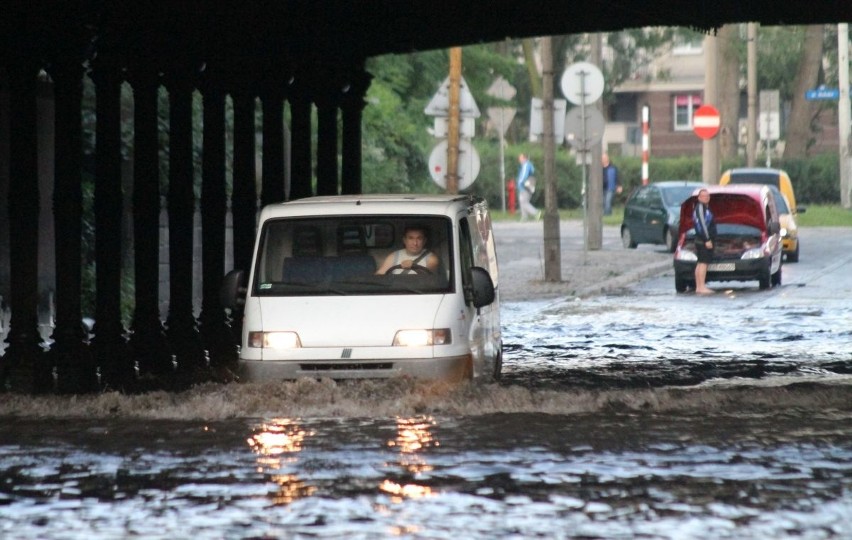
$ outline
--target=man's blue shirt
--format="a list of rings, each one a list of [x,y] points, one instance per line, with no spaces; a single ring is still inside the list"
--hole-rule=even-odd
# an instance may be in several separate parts
[[[519,192],[525,188],[525,182],[529,177],[534,175],[535,170],[532,161],[528,160],[519,166],[519,168],[516,181],[517,181],[517,188]]]

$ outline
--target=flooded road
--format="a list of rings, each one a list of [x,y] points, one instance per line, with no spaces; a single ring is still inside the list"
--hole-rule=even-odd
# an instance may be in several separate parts
[[[718,294],[705,298],[675,294],[672,274],[663,274],[599,297],[504,303],[505,377],[499,384],[457,386],[401,380],[335,383],[329,380],[201,386],[180,394],[157,392],[134,396],[111,393],[70,398],[0,395],[0,537],[33,539],[198,538],[707,538],[852,538],[852,282],[844,273],[852,253],[849,239],[826,233],[824,245],[813,235],[800,263],[785,266],[783,287],[758,292],[756,283],[714,285]]]

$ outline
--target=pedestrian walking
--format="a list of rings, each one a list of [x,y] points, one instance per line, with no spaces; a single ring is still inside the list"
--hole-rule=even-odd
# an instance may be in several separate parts
[[[520,220],[524,221],[528,218],[539,220],[541,212],[531,203],[532,196],[535,191],[535,169],[533,164],[529,159],[527,155],[522,153],[518,156],[519,167],[516,179],[518,196],[521,213]]]

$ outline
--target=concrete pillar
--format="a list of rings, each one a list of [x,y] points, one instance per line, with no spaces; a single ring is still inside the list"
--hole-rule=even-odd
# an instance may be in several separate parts
[[[75,393],[93,391],[97,388],[94,360],[91,349],[87,346],[88,337],[82,326],[82,272],[81,267],[82,237],[82,87],[83,69],[79,59],[71,58],[54,62],[50,72],[54,85],[55,113],[55,162],[53,204],[56,229],[62,231],[55,239],[55,259],[62,270],[56,274],[56,324],[52,337],[54,341],[50,349],[53,364],[57,369],[56,386],[59,393]]]
[[[205,364],[205,356],[197,330],[193,309],[193,265],[194,191],[193,182],[194,172],[192,152],[193,148],[192,117],[193,86],[186,80],[185,69],[170,75],[167,83],[170,103],[170,131],[168,207],[169,259],[169,311],[166,323],[167,336],[173,352],[179,379],[185,382],[194,371]]]
[[[202,161],[201,215],[202,227],[202,307],[200,317],[200,330],[203,344],[208,352],[212,367],[222,366],[236,359],[225,317],[224,309],[219,300],[219,290],[224,273],[225,237],[227,203],[226,196],[225,161],[225,93],[216,80],[209,80],[202,86],[203,100],[203,138]]]
[[[13,391],[27,393],[37,389],[36,376],[44,361],[38,329],[38,240],[39,206],[36,85],[38,65],[24,59],[7,66],[9,86],[10,132],[15,134],[10,140],[9,181],[10,293],[8,301],[11,309],[10,330],[7,337],[8,347],[2,359],[3,370],[8,374],[8,384]]]
[[[133,205],[133,241],[134,247],[135,305],[130,342],[133,357],[138,364],[140,372],[147,374],[165,375],[171,371],[171,351],[168,346],[159,313],[159,228],[160,194],[158,124],[158,98],[159,80],[157,70],[151,64],[140,64],[131,69],[130,76],[134,99],[134,171],[132,195]]]
[[[341,194],[359,194],[363,192],[362,179],[362,113],[366,104],[364,97],[370,85],[371,75],[362,70],[351,75],[343,93],[342,102],[342,153]]]
[[[335,77],[329,77],[329,81],[318,90],[316,99],[318,123],[317,144],[317,195],[339,195],[337,162],[338,156],[338,109],[340,102],[340,89]]]
[[[96,283],[95,333],[94,345],[97,360],[105,385],[114,389],[128,389],[133,383],[134,377],[133,362],[127,350],[121,316],[121,243],[122,201],[121,176],[122,172],[120,102],[122,78],[120,67],[114,60],[101,55],[93,73],[96,90],[96,174],[94,191]]]
[[[291,116],[291,130],[292,138],[290,167],[291,171],[291,180],[289,200],[299,199],[313,195],[312,178],[313,180],[311,142],[312,136],[311,120],[312,104],[309,94],[304,82],[300,82],[297,78],[295,87],[289,97]]]
[[[238,91],[233,94],[234,121],[233,150],[233,184],[231,205],[233,217],[233,267],[248,271],[250,267],[256,229],[257,205],[258,201],[256,184],[255,135],[255,96],[245,91]]]
[[[261,199],[263,205],[282,202],[285,200],[284,171],[283,105],[283,94],[275,89],[267,89],[261,96],[263,112],[262,168],[262,180]]]

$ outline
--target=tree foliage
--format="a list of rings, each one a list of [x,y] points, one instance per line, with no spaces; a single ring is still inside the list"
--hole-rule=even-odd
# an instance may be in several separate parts
[[[388,55],[370,59],[366,69],[374,76],[366,98],[369,105],[364,111],[363,128],[363,179],[365,192],[395,191],[408,192],[427,192],[436,189],[428,173],[428,157],[437,140],[430,133],[435,119],[423,113],[426,106],[448,75],[449,59],[447,51],[440,50],[404,55]],[[463,49],[463,76],[481,112],[496,100],[486,93],[493,79],[499,74],[508,80],[514,79],[515,61],[501,52],[496,44],[469,46]]]

